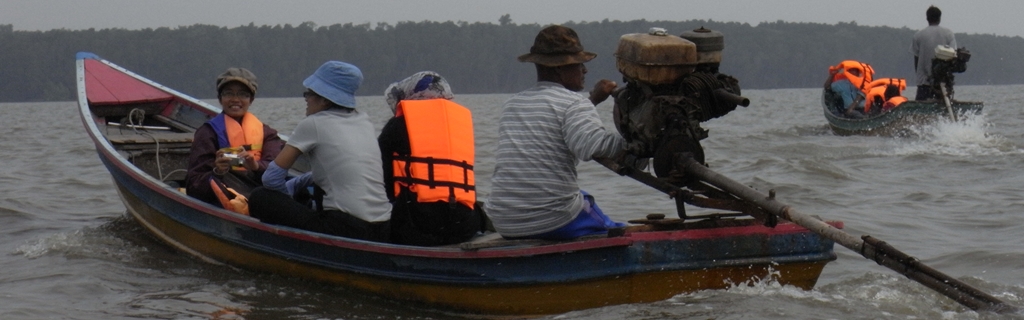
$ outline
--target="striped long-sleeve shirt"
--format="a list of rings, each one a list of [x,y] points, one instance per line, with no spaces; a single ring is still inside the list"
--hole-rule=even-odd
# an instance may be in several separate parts
[[[486,204],[486,211],[497,231],[506,237],[521,237],[552,231],[571,222],[582,209],[583,201],[577,181],[576,165],[582,160],[587,161],[597,157],[612,157],[625,147],[624,139],[616,133],[605,129],[592,102],[580,94],[566,89],[558,83],[540,81],[536,86],[512,96],[504,105],[499,122],[499,141],[495,155],[496,163],[491,185],[492,190]]]

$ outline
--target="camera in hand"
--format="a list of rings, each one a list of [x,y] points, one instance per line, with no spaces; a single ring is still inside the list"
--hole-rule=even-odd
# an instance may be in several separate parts
[[[242,166],[243,164],[243,159],[237,156],[239,155],[232,153],[225,153],[224,156],[230,159],[230,165],[233,166]]]

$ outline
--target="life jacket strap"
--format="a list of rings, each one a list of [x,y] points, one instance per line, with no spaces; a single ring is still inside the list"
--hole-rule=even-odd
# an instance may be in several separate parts
[[[404,170],[405,172],[405,177],[395,177],[395,181],[411,184],[418,184],[426,186],[432,189],[439,187],[460,188],[466,191],[475,190],[475,186],[471,185],[469,181],[469,171],[473,170],[474,166],[465,161],[459,161],[448,159],[441,159],[430,157],[419,157],[400,155],[395,155],[393,160],[405,162]],[[434,174],[436,165],[447,165],[462,168],[463,174],[463,180],[461,183],[452,181],[437,181]],[[427,179],[412,178],[413,175],[411,169],[413,163],[424,163],[428,165],[428,175]],[[449,198],[454,200],[454,190]]]

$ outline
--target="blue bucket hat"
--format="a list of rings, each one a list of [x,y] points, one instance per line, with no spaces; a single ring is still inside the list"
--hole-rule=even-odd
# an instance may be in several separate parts
[[[359,68],[351,64],[338,61],[328,61],[321,66],[311,75],[303,81],[303,85],[316,93],[340,106],[355,108],[356,104],[354,93],[359,87],[363,79],[363,76]]]

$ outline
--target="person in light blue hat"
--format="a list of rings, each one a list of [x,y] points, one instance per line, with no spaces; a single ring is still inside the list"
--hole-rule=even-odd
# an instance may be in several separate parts
[[[362,83],[363,77],[361,71],[358,67],[344,62],[336,61],[328,61],[316,70],[316,72],[308,77],[303,81],[303,85],[313,93],[330,101],[339,106],[353,108],[357,108],[354,93]]]
[[[249,200],[250,215],[266,223],[282,225],[350,238],[384,242],[390,242],[390,220],[392,207],[383,188],[383,176],[381,154],[376,139],[374,127],[367,114],[358,110],[354,94],[363,80],[361,70],[353,65],[338,61],[327,61],[302,82],[307,89],[303,94],[306,104],[306,117],[298,123],[284,148],[263,176],[264,187],[254,190]],[[292,199],[310,186],[322,192],[322,198],[315,202],[315,209]],[[287,172],[302,154],[307,156],[312,171],[288,180]]]

